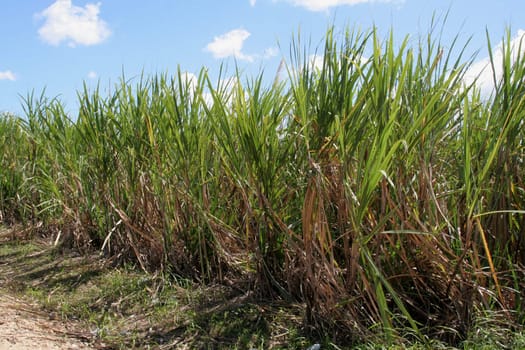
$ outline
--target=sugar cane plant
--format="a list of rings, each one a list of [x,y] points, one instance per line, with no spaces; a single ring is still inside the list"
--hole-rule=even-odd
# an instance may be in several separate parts
[[[472,64],[458,38],[446,46],[430,34],[413,45],[408,37],[398,42],[393,33],[382,39],[375,28],[367,31],[348,30],[338,35],[330,28],[316,57],[322,57],[322,66],[313,65],[309,49],[295,38],[286,63],[287,78],[267,82],[264,72],[251,79],[238,72],[216,84],[203,69],[196,77],[179,71],[172,77],[166,74],[129,80],[123,77],[112,93],[103,96],[98,88],[80,90],[78,115],[69,116],[60,100],[29,94],[24,100],[25,116],[0,116],[0,218],[5,222],[41,226],[55,235],[54,240],[83,250],[98,249],[109,257],[133,262],[146,271],[158,270],[206,282],[234,281],[266,298],[280,298],[305,304],[306,327],[354,342],[379,335],[391,343],[410,335],[423,340],[432,335],[451,341],[461,340],[470,330],[477,313],[486,310],[500,311],[517,324],[524,321],[523,285],[525,254],[523,138],[525,57],[513,48],[509,31],[501,46],[502,66],[492,56],[489,70],[502,72],[501,78],[494,74],[494,90],[490,96],[481,95],[475,83],[468,83],[464,76]]]

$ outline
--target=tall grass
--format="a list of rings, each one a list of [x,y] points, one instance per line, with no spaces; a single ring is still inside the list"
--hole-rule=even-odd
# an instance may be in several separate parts
[[[111,258],[134,261],[145,270],[161,269],[201,281],[235,281],[241,288],[255,290],[262,296],[305,302],[305,323],[310,329],[351,341],[379,335],[391,343],[405,336],[407,330],[416,337],[437,336],[455,343],[469,333],[479,310],[504,310],[511,321],[522,322],[525,316],[522,295],[524,268],[523,121],[525,61],[520,54],[513,60],[509,34],[503,43],[503,76],[490,98],[482,99],[475,85],[466,86],[465,74],[472,60],[464,57],[466,46],[458,46],[458,37],[447,47],[428,34],[413,48],[408,37],[398,43],[392,32],[382,39],[376,30],[335,32],[330,29],[321,50],[322,67],[313,66],[307,49],[297,39],[292,45],[287,65],[288,79],[266,86],[264,73],[247,80],[240,74],[215,86],[204,69],[195,80],[182,73],[139,78],[136,84],[123,78],[112,93],[102,97],[98,89],[79,91],[79,113],[74,119],[67,115],[61,101],[27,95],[23,119],[5,115],[0,120],[2,163],[0,208],[3,220],[39,221],[54,229],[56,241],[83,249],[100,249]]]
[[[27,204],[31,202],[31,198],[27,198],[27,192],[21,191],[22,186],[31,169],[26,168],[32,163],[28,153],[29,148],[29,144],[23,133],[20,120],[15,116],[8,113],[4,113],[0,115],[0,147],[1,151],[0,166],[0,221],[10,223],[21,220],[26,216]]]

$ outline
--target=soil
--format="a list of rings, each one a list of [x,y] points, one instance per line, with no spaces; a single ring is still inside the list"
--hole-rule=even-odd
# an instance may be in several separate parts
[[[35,306],[9,295],[6,295],[5,291],[0,291],[0,350],[5,350],[46,349],[51,350],[94,349],[87,343],[88,337],[74,329],[74,325],[65,324],[53,319],[41,311]]]

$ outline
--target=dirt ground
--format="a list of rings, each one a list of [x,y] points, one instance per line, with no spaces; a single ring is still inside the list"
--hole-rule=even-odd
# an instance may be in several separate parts
[[[33,350],[42,349],[55,350],[94,349],[81,340],[88,339],[70,326],[51,319],[49,316],[40,311],[33,305],[27,303],[5,294],[5,291],[0,291],[0,350],[24,350],[29,349]]]

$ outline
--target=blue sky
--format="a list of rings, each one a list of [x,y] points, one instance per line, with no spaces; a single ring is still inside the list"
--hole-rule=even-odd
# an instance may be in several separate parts
[[[202,67],[206,67],[212,77],[218,76],[220,63],[226,63],[233,74],[235,61],[246,75],[255,75],[262,69],[270,76],[274,75],[282,57],[286,58],[292,36],[300,31],[302,38],[310,38],[314,48],[320,42],[329,25],[334,24],[337,30],[345,27],[367,29],[375,25],[384,36],[392,27],[398,40],[409,34],[416,44],[418,36],[427,33],[432,15],[443,16],[449,12],[444,32],[443,44],[458,34],[465,41],[472,35],[469,52],[480,50],[473,69],[473,74],[481,71],[487,60],[485,29],[489,30],[494,47],[500,41],[510,27],[512,38],[517,39],[525,34],[525,0],[459,0],[455,1],[435,0],[248,0],[158,0],[140,1],[118,0],[2,0],[0,7],[0,110],[22,114],[21,97],[32,91],[39,95],[45,87],[47,97],[59,97],[72,112],[76,109],[76,93],[85,81],[92,88],[98,83],[107,90],[118,81],[124,72],[128,79],[142,74],[168,73],[175,74],[178,66],[189,74],[197,74]]]

